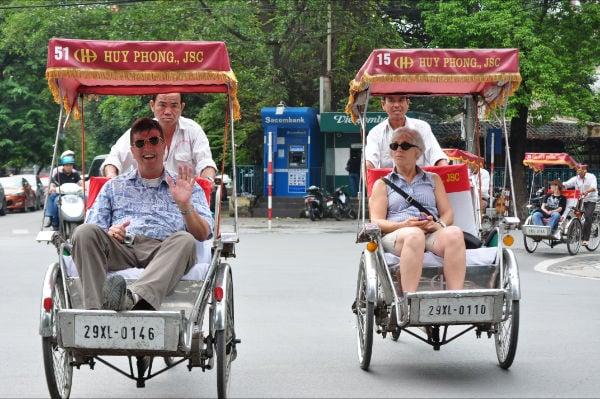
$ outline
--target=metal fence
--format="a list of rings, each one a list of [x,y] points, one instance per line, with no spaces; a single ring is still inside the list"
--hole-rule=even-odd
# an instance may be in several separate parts
[[[238,194],[245,193],[256,195],[262,194],[263,186],[263,175],[262,166],[248,165],[241,165],[237,166],[236,165],[237,189]]]

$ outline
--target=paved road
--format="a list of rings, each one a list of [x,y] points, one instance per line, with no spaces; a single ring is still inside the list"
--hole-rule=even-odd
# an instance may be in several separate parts
[[[266,231],[266,221],[246,220],[242,223],[238,257],[232,263],[234,271],[237,331],[242,340],[233,369],[231,395],[238,397],[565,397],[598,397],[600,390],[598,363],[600,356],[600,279],[544,273],[534,270],[538,263],[567,256],[566,248],[541,249],[533,255],[526,254],[519,243],[515,251],[519,262],[523,294],[519,345],[514,366],[507,372],[497,366],[493,340],[477,339],[472,332],[434,353],[430,347],[403,335],[397,343],[376,336],[370,373],[360,370],[357,363],[354,322],[350,306],[353,297],[360,247],[354,243],[355,222],[275,220],[271,232]],[[0,331],[0,397],[47,397],[37,325],[41,281],[46,267],[54,258],[53,248],[34,242],[41,213],[13,214],[0,218],[1,289],[0,315],[3,327]],[[178,367],[148,382],[145,389],[136,389],[134,383],[99,364],[94,372],[84,368],[75,371],[72,397],[216,397],[216,373]],[[582,252],[571,265],[596,267],[600,256]],[[559,266],[569,270],[569,262],[562,261]]]

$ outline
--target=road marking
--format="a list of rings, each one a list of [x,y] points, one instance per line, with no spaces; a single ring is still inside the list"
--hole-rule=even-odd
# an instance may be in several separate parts
[[[12,232],[13,235],[25,235],[29,234],[29,230],[25,229],[13,229]]]
[[[561,273],[548,270],[552,265],[559,263],[570,260],[580,260],[581,258],[585,258],[598,257],[598,254],[590,254],[586,255],[577,255],[575,259],[574,256],[567,256],[555,259],[546,260],[539,263],[535,265],[534,270],[539,272],[561,276],[565,276],[579,278],[590,279],[598,281],[598,278],[566,273]],[[589,265],[595,268],[600,268],[599,266],[595,266]]]

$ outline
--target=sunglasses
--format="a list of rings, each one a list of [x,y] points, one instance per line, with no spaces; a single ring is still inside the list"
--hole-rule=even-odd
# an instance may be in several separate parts
[[[397,149],[400,148],[404,151],[406,151],[413,147],[418,148],[418,146],[407,142],[398,143],[396,142],[392,142],[391,144],[390,142],[389,148],[393,151],[399,150]]]
[[[154,136],[147,139],[142,139],[136,140],[132,143],[135,147],[140,149],[144,147],[146,143],[146,142],[153,146],[155,146],[164,140],[159,136]]]

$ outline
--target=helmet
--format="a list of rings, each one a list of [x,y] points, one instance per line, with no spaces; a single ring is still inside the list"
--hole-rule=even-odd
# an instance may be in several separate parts
[[[66,156],[72,156],[74,158],[75,156],[75,152],[71,150],[67,150],[63,152],[60,156],[60,158],[62,158]]]
[[[68,155],[64,156],[61,156],[59,163],[61,165],[65,165],[69,164],[74,165],[75,161],[75,159],[73,155]]]

